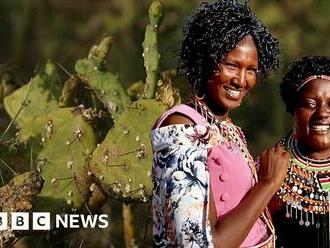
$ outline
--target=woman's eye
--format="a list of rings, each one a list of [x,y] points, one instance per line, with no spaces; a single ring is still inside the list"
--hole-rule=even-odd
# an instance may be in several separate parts
[[[259,69],[254,68],[250,68],[249,70],[248,68],[248,72],[252,73],[257,74],[258,70]]]
[[[311,108],[311,109],[316,107],[316,102],[312,101],[303,101],[301,104],[302,107],[307,108]]]
[[[238,66],[236,64],[230,63],[225,63],[225,66],[231,69],[236,69]]]

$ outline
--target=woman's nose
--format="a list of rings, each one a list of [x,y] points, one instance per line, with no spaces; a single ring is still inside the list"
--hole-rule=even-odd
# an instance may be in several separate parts
[[[319,117],[325,118],[330,116],[330,106],[325,104],[323,104],[318,107],[316,112]]]
[[[246,84],[246,72],[244,70],[240,70],[237,74],[233,80],[233,83],[242,88],[245,88]]]

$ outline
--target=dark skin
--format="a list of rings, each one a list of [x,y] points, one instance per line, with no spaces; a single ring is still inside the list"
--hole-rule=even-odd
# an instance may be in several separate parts
[[[330,157],[330,131],[329,127],[330,123],[330,83],[328,80],[320,79],[316,79],[309,82],[300,90],[299,101],[294,113],[299,149],[306,156],[315,159],[325,159]]]
[[[289,156],[279,145],[263,152],[260,159],[259,182],[251,189],[238,206],[233,209],[219,220],[216,215],[214,200],[211,193],[210,198],[209,218],[212,230],[213,243],[215,247],[223,247],[228,248],[235,247],[239,247],[246,237],[254,224],[274,194],[279,188],[285,177],[287,169]],[[227,54],[224,59],[219,65],[219,70],[216,74],[212,76],[207,85],[206,96],[203,100],[205,105],[209,108],[219,121],[226,119],[230,110],[234,109],[240,106],[243,100],[244,95],[252,89],[256,83],[257,76],[256,72],[258,68],[258,58],[257,49],[251,36],[248,36],[237,44],[236,48]],[[177,124],[196,124],[186,116],[174,114],[168,117],[163,123],[162,126]]]

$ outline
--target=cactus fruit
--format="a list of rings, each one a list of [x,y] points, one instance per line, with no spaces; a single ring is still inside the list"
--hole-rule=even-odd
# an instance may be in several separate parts
[[[98,182],[109,195],[120,199],[127,202],[134,200],[139,200],[145,202],[149,199],[152,187],[151,176],[152,155],[149,135],[152,125],[160,114],[167,108],[163,103],[152,99],[141,99],[131,104],[129,108],[120,115],[114,126],[109,132],[104,141],[98,146],[94,152],[90,167],[91,172],[96,176]]]
[[[42,147],[36,158],[37,169],[45,181],[43,189],[37,199],[36,206],[36,210],[48,211],[53,213],[57,213],[63,211],[79,209],[89,198],[91,179],[87,166],[90,155],[95,147],[96,142],[93,130],[90,125],[86,122],[82,116],[72,112],[73,108],[61,108],[50,113],[39,116],[29,123],[23,125],[17,137],[21,142],[36,142],[38,138]]]
[[[106,57],[111,47],[112,43],[111,37],[106,37],[101,41],[99,45],[95,45],[91,48],[89,52],[88,59],[92,61],[95,66],[99,69],[103,69],[102,67],[105,62]]]
[[[158,27],[161,23],[163,19],[163,6],[160,1],[153,1],[149,8],[149,15],[150,23],[153,27],[154,26]]]
[[[57,99],[59,98],[61,91],[61,85],[59,75],[56,68],[54,64],[50,63],[47,63],[44,72],[38,74],[32,79],[30,83],[23,86],[14,92],[10,95],[4,98],[4,106],[6,111],[11,118],[16,118],[15,117],[20,110],[18,117],[17,115],[16,121],[19,126],[24,122],[31,120],[35,117],[50,111],[58,107]]]
[[[145,94],[144,92],[145,97],[150,99],[155,97],[156,90],[157,84],[159,77],[159,62],[160,56],[157,43],[158,43],[157,32],[158,28],[161,23],[163,15],[163,9],[162,4],[158,1],[153,1],[149,9],[149,14],[150,24],[147,25],[145,34],[145,38],[143,44],[143,50],[144,64],[146,72],[147,77],[146,75]]]
[[[101,41],[100,45],[93,47],[90,52],[88,58],[84,59],[78,60],[75,66],[75,69],[79,76],[85,83],[89,85],[104,105],[108,110],[114,120],[116,120],[121,112],[130,104],[130,99],[125,89],[119,80],[119,78],[111,73],[103,71],[101,67],[110,46],[107,46],[105,41],[110,38],[106,38]]]

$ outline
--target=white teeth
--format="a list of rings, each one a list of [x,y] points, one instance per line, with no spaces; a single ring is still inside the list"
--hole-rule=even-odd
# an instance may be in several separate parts
[[[330,127],[330,125],[312,125],[312,127],[311,128],[316,131],[328,131]]]
[[[238,97],[240,93],[240,91],[238,90],[227,89],[228,92],[230,96],[234,97]]]

